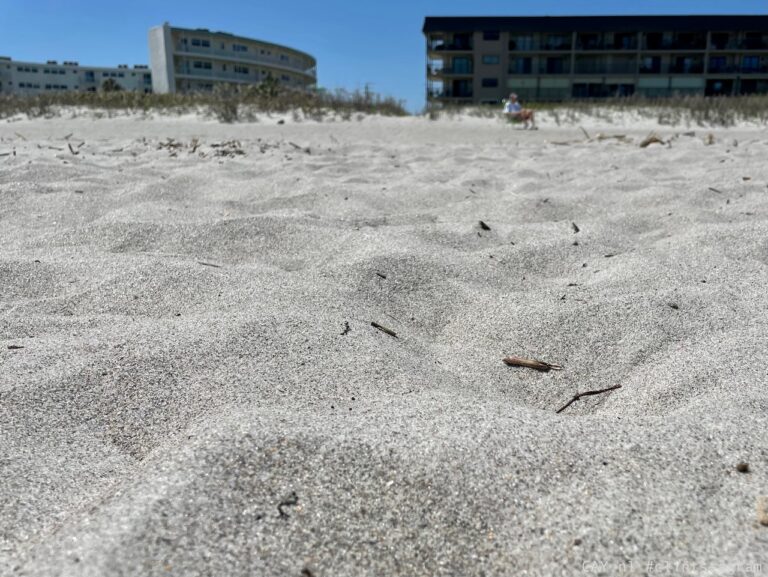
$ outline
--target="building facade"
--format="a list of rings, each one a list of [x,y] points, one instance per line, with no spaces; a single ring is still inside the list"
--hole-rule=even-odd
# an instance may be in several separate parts
[[[78,62],[66,61],[59,64],[56,60],[43,63],[38,63],[19,61],[6,57],[0,57],[0,94],[32,95],[49,93],[73,91],[78,92],[98,92],[105,81],[110,80],[124,90],[147,93],[152,91],[152,77],[147,65],[136,65],[131,69],[127,64],[111,68],[103,67],[80,66]]]
[[[206,29],[186,29],[172,27],[167,23],[149,30],[149,47],[154,91],[158,93],[209,91],[217,84],[257,84],[271,77],[284,86],[299,88],[304,88],[316,85],[316,60],[308,54],[288,47],[220,32],[213,32]]]
[[[768,93],[768,15],[750,16],[618,16],[580,17],[426,17],[423,29],[426,39],[427,67],[427,100],[430,105],[445,103],[497,103],[512,91],[527,101],[558,101],[576,98],[595,98],[636,94],[652,97],[679,95],[727,95]]]

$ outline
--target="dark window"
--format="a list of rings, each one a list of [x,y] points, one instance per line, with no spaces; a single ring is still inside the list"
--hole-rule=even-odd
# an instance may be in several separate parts
[[[240,74],[249,74],[249,68],[244,66],[235,65],[233,68],[234,72]]]
[[[498,65],[500,62],[500,57],[497,55],[483,55],[482,60],[483,64],[490,65]]]
[[[201,40],[199,39],[192,39],[191,43],[193,47],[194,46],[201,46]]]
[[[498,31],[484,31],[483,34],[483,40],[488,41],[498,41],[500,38],[500,32]]]
[[[248,50],[247,46],[243,45],[235,44],[233,44],[233,51],[238,52],[247,52]]]
[[[487,88],[494,88],[498,87],[498,79],[496,78],[483,78],[482,81],[482,87]]]
[[[208,40],[202,40],[201,43],[202,47],[210,47],[210,41]]]

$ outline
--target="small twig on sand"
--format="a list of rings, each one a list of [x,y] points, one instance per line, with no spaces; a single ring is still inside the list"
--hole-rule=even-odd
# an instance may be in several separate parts
[[[216,268],[222,268],[222,266],[217,264],[210,263],[201,261],[198,261],[198,264],[205,266]]]
[[[3,157],[13,155],[11,154],[15,155],[15,151],[10,152],[0,153],[0,157]]]
[[[375,322],[371,322],[371,326],[395,338],[398,338],[397,334],[393,331]]]
[[[489,231],[491,230],[491,227],[487,225],[484,221],[480,220],[479,223],[480,227],[484,230]]]
[[[378,272],[374,273],[381,278],[383,279],[387,279],[387,276],[385,274]]]
[[[345,321],[344,325],[345,325],[343,332],[342,331],[341,336],[344,336],[350,332],[351,330],[350,326],[348,321]]]
[[[580,229],[575,222],[572,222],[572,228],[575,234],[580,232]]]
[[[73,135],[73,133],[70,133],[63,137],[64,140],[69,140]]]
[[[709,187],[708,190],[714,192],[718,194],[722,194],[722,191],[719,190],[713,187]]]
[[[515,366],[529,368],[544,372],[547,372],[551,370],[561,370],[564,368],[560,365],[553,364],[533,359],[527,359],[515,356],[510,356],[503,359],[503,362],[509,366]]]
[[[78,155],[80,151],[76,151],[69,142],[68,145],[68,147],[72,155]]]
[[[591,136],[589,134],[584,128],[580,126],[580,129],[584,134],[587,139],[587,140],[591,140]]]
[[[21,134],[17,132],[13,133],[19,138],[24,141],[27,141],[27,139]]]
[[[581,398],[581,397],[595,395],[604,393],[618,389],[622,387],[622,385],[615,385],[615,386],[599,390],[587,391],[588,392],[578,393],[562,407],[556,411],[557,414],[561,413],[573,403]]]

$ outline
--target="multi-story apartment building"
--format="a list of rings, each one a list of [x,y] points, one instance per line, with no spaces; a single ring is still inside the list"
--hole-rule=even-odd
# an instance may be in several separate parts
[[[7,57],[0,57],[0,94],[35,94],[68,91],[97,92],[106,80],[110,79],[124,90],[147,93],[152,91],[152,79],[148,66],[136,65],[131,69],[126,65],[110,68],[103,67],[81,66],[77,62],[65,61],[60,64],[56,61],[40,63],[17,61]]]
[[[768,15],[742,16],[717,16],[487,17],[427,17],[423,26],[427,47],[427,103],[497,103],[513,90],[524,100],[556,101],[574,98],[592,98],[638,94],[654,97],[675,95],[724,95],[768,93]]]
[[[169,93],[212,90],[215,84],[227,83],[238,84],[256,84],[272,77],[284,86],[300,88],[312,86],[316,83],[316,60],[310,55],[295,49],[259,40],[241,37],[221,32],[213,32],[206,29],[187,29],[172,27],[167,23],[149,30],[150,58],[154,91],[160,93]]]

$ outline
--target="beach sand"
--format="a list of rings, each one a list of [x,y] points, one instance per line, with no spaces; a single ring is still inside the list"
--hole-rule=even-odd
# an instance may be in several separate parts
[[[264,117],[257,123],[226,125],[194,117],[100,119],[82,117],[0,123],[0,171],[0,574],[37,576],[188,575],[247,576],[522,575],[768,575],[767,489],[768,485],[768,129],[679,127],[596,119],[559,127],[542,118],[539,132],[522,131],[491,119],[366,118],[347,122],[300,122]],[[511,354],[564,366],[562,371],[539,372],[502,363]],[[557,413],[576,393],[618,386],[622,388],[580,399]],[[654,129],[665,144],[638,145]]]

